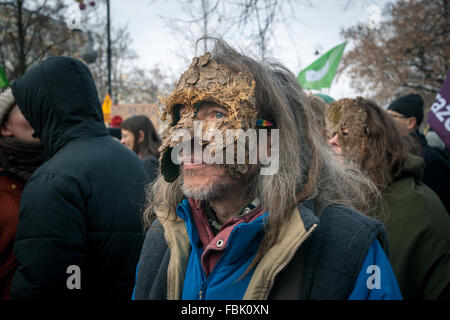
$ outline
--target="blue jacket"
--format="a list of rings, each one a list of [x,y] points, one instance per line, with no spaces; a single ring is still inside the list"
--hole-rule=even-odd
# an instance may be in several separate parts
[[[222,257],[218,262],[207,279],[201,264],[202,248],[195,244],[200,242],[188,201],[184,200],[178,207],[177,213],[185,221],[192,248],[185,276],[182,299],[189,300],[203,299],[208,300],[240,300],[244,295],[254,270],[248,273],[244,278],[240,279],[255,256],[263,236],[263,219],[267,216],[268,212],[251,222],[240,224],[233,229],[226,249]],[[398,299],[402,298],[399,288],[388,259],[378,240],[375,239],[370,247],[349,299],[354,300],[361,300],[366,299],[375,300]]]
[[[385,232],[381,223],[343,206],[333,205],[325,209],[319,217],[315,215],[313,201],[307,201],[299,204],[282,229],[279,240],[267,253],[254,269],[242,278],[244,272],[254,258],[263,235],[263,223],[267,213],[249,223],[243,223],[235,227],[229,239],[227,248],[210,275],[206,277],[200,262],[202,251],[188,201],[184,200],[177,208],[179,218],[175,223],[163,218],[155,222],[148,232],[141,254],[137,275],[134,299],[257,299],[401,299],[401,295],[394,275],[385,251],[388,247]]]
[[[185,221],[191,243],[192,248],[185,276],[182,298],[187,300],[204,299],[225,300],[242,299],[253,272],[248,273],[243,279],[239,279],[245,272],[255,256],[263,236],[263,219],[267,216],[267,212],[250,223],[241,223],[234,228],[230,236],[227,246],[222,257],[217,263],[210,275],[206,278],[200,259],[204,250],[196,244],[200,241],[195,223],[192,218],[192,215],[188,201],[184,200],[178,207],[177,213]]]

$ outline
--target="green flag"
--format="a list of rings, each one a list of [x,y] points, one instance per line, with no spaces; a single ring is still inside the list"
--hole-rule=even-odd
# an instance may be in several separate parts
[[[342,56],[344,50],[347,43],[346,42],[333,48],[327,52],[318,59],[311,64],[300,72],[298,76],[298,80],[304,89],[314,89],[319,90],[322,88],[330,88]]]
[[[6,76],[4,71],[0,65],[0,89],[9,85],[9,82]]]

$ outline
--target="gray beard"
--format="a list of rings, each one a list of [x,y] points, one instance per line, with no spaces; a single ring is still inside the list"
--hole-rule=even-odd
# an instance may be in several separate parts
[[[256,184],[255,178],[259,176],[257,172],[252,176],[246,176],[239,178],[235,178],[230,181],[226,183],[217,182],[206,185],[194,187],[184,185],[184,177],[182,172],[181,174],[183,183],[181,185],[181,190],[186,197],[201,201],[210,200],[215,200],[223,198],[225,194],[231,190],[242,190],[242,197],[246,196],[250,193],[252,193],[252,185]],[[191,174],[188,169],[186,173],[187,175]]]
[[[181,187],[183,194],[189,198],[202,201],[207,200],[213,200],[222,198],[225,193],[231,189],[232,189],[235,183],[227,183],[229,184],[217,183],[211,184],[207,186],[191,187],[187,186],[183,183]]]
[[[194,187],[184,184],[184,177],[182,172],[183,182],[181,186],[181,190],[186,197],[202,201],[208,200],[212,200],[221,199],[229,191],[240,187],[243,182],[238,179],[234,179],[225,183],[219,182],[211,183],[207,185],[197,186]],[[186,175],[194,174],[188,170],[187,170]]]

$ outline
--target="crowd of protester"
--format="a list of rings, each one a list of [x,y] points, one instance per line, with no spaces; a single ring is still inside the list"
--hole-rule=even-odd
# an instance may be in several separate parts
[[[94,80],[88,68],[79,60],[67,57],[48,58],[17,79],[0,94],[0,300],[69,299],[115,299],[122,300],[187,299],[238,300],[242,299],[391,300],[410,299],[433,300],[450,298],[450,169],[449,152],[433,130],[425,136],[420,130],[426,107],[420,95],[410,94],[394,99],[385,110],[372,100],[361,97],[336,100],[323,94],[308,94],[289,70],[277,62],[259,62],[235,50],[223,42],[217,40],[213,51],[194,58],[169,95],[162,100],[162,118],[168,125],[160,135],[147,115],[137,115],[124,120],[118,115],[106,127]],[[239,163],[237,151],[226,162],[206,163],[194,150],[210,150],[213,155],[225,158],[220,144],[210,136],[199,133],[198,121],[201,129],[210,128],[223,135],[231,130],[266,132],[269,138],[243,144],[244,151],[259,150],[254,162],[247,156]],[[225,143],[238,151],[240,147],[238,136]],[[190,138],[182,143],[174,137],[181,131]],[[173,152],[181,146],[181,162],[177,162]],[[264,170],[275,163],[277,169],[267,174]]]

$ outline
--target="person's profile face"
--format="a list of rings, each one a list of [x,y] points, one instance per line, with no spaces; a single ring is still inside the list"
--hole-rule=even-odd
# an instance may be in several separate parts
[[[130,131],[125,129],[121,129],[121,135],[122,137],[120,141],[121,143],[131,150],[134,150],[135,140],[135,138],[133,132]]]
[[[11,137],[23,142],[39,142],[38,138],[33,137],[35,130],[31,126],[21,111],[19,107],[15,104],[10,111],[7,118],[1,128],[1,134],[4,136]]]

